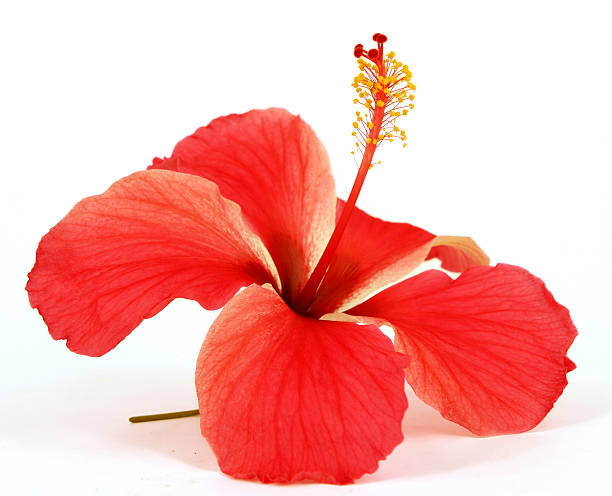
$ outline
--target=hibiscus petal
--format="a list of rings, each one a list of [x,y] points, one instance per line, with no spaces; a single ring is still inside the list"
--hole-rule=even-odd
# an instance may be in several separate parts
[[[356,207],[351,216],[345,232],[338,247],[333,261],[309,311],[311,315],[319,316],[353,306],[378,290],[405,277],[424,261],[435,235],[409,224],[388,222],[371,216]],[[338,198],[337,210],[338,219],[346,202]]]
[[[470,267],[456,281],[437,270],[428,271],[389,288],[348,312],[354,315],[374,317],[388,322],[396,331],[396,348],[412,358],[406,372],[407,380],[420,398],[440,411],[444,417],[462,425],[479,436],[527,431],[539,423],[552,407],[567,383],[566,374],[573,364],[565,355],[577,332],[566,308],[556,302],[542,281],[519,267],[500,264],[494,267]]]
[[[237,205],[222,197],[213,182],[195,176],[167,171],[147,171],[134,174],[115,183],[105,193],[82,200],[42,239],[38,247],[36,264],[30,273],[27,287],[32,307],[37,308],[47,324],[53,339],[67,339],[67,347],[79,353],[98,357],[113,348],[145,318],[151,317],[176,297],[195,299],[207,309],[220,308],[240,287],[254,283],[275,282],[273,263],[263,244],[247,226]]]
[[[247,218],[261,237],[272,255],[280,274],[285,298],[290,301],[305,282],[322,253],[334,227],[335,187],[327,154],[314,132],[302,119],[282,109],[253,110],[242,115],[231,115],[214,120],[177,144],[170,159],[156,159],[151,168],[162,168],[199,175],[217,183],[223,196],[239,204]]]
[[[432,247],[426,259],[438,258],[441,262],[441,267],[452,272],[462,272],[472,266],[476,266],[489,265],[490,259],[486,254],[470,237],[454,236],[438,236],[434,239]]]
[[[215,452],[221,469],[236,478],[255,479],[265,482],[290,482],[305,480],[332,483],[345,483],[377,469],[378,461],[384,459],[402,439],[401,422],[407,403],[403,388],[406,357],[394,351],[392,343],[374,326],[345,322],[318,321],[296,314],[273,291],[254,285],[237,294],[225,307],[207,334],[197,362],[196,383],[200,407],[202,432]]]

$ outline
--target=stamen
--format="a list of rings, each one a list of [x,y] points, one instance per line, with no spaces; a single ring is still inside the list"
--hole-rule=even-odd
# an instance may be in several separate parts
[[[412,75],[407,66],[396,60],[394,52],[389,52],[385,58],[383,47],[388,38],[383,34],[377,33],[372,37],[378,46],[365,52],[362,44],[357,44],[353,50],[361,73],[355,77],[352,85],[358,94],[353,102],[362,105],[368,110],[363,118],[358,110],[353,124],[356,149],[358,153],[364,151],[355,182],[330,240],[310,277],[296,299],[293,306],[297,312],[306,313],[313,300],[329,267],[352,212],[368,171],[372,166],[372,158],[377,147],[384,141],[391,141],[395,138],[406,142],[406,133],[397,126],[396,120],[414,107],[412,103],[404,105],[404,101],[412,102],[414,98],[412,92],[416,87],[410,81]]]
[[[357,129],[358,149],[351,152],[354,156],[363,153],[369,141],[366,139],[372,126],[372,122],[374,111],[377,107],[385,107],[381,128],[383,138],[378,137],[375,144],[379,146],[381,142],[397,140],[405,143],[407,138],[404,134],[400,134],[397,122],[397,118],[405,115],[415,107],[413,103],[415,86],[411,81],[412,74],[407,65],[403,64],[396,59],[395,52],[391,51],[384,58],[382,52],[383,44],[388,40],[384,34],[376,33],[372,38],[379,45],[379,50],[373,49],[364,54],[363,45],[359,44],[361,56],[357,60],[360,72],[352,84],[358,96],[352,101],[367,108],[367,115],[360,121],[360,129]],[[373,65],[366,60],[372,60]]]

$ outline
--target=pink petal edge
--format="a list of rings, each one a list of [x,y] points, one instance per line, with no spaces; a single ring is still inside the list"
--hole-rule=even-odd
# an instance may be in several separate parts
[[[54,339],[66,339],[68,348],[80,354],[99,356],[112,349],[146,318],[152,317],[176,297],[194,299],[207,309],[215,309],[224,305],[240,287],[256,282],[279,284],[273,263],[261,241],[247,226],[237,205],[221,196],[215,184],[203,178],[169,171],[147,171],[133,174],[114,183],[105,193],[82,200],[54,227],[42,238],[37,251],[36,261],[26,286],[32,307],[38,309]]]

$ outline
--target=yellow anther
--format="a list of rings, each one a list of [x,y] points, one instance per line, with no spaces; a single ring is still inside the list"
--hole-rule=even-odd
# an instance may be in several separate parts
[[[403,142],[407,140],[405,131],[401,130],[396,123],[397,118],[408,113],[413,107],[414,95],[410,94],[417,87],[410,81],[412,73],[407,65],[400,62],[395,58],[395,52],[389,52],[384,59],[385,67],[373,64],[361,58],[357,61],[360,72],[354,78],[353,85],[359,98],[355,98],[353,102],[364,106],[368,110],[355,113],[354,130],[351,135],[356,138],[359,133],[359,138],[356,144],[356,151],[364,152],[364,147],[378,144],[385,140],[390,141],[399,140]],[[375,128],[379,129],[377,136],[366,137],[363,132]],[[387,112],[381,121],[376,109],[381,111],[386,108]]]

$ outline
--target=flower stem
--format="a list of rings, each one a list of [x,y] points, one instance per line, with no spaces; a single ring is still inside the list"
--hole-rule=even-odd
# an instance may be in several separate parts
[[[195,416],[199,415],[199,410],[195,409],[196,410],[191,410],[148,415],[130,417],[129,420],[132,423],[137,423],[153,421],[171,419]]]
[[[315,295],[333,259],[333,256],[339,244],[355,206],[357,198],[360,192],[371,164],[376,148],[376,141],[380,132],[384,115],[384,107],[377,107],[374,112],[372,121],[373,125],[369,135],[370,141],[366,146],[362,160],[353,186],[344,208],[330,239],[323,253],[311,275],[299,295],[294,305],[295,310],[301,313],[305,313],[312,303]]]

